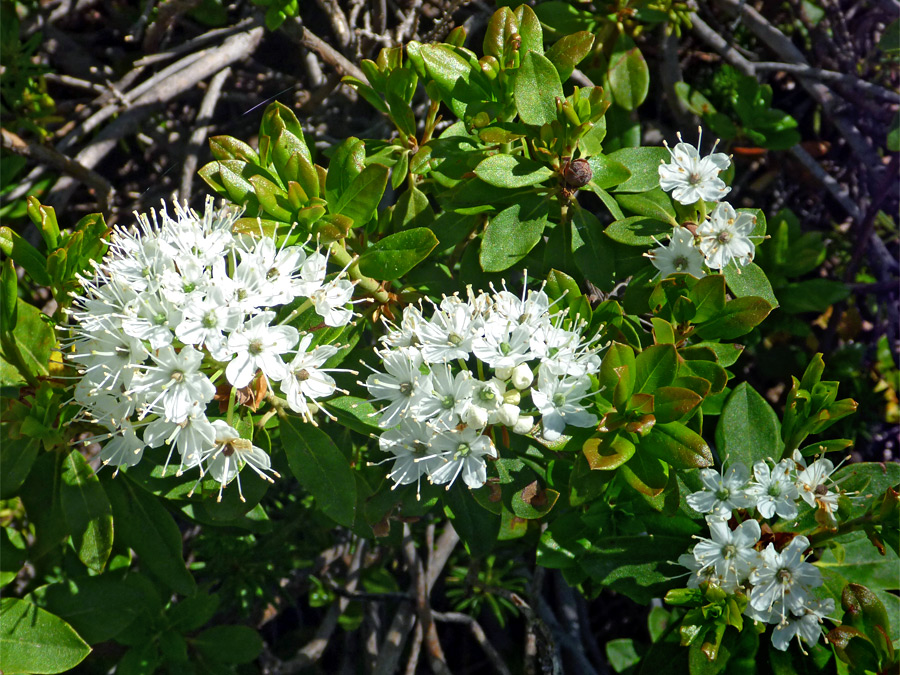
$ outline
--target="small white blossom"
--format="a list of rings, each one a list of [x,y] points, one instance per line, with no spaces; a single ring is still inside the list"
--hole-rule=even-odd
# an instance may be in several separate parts
[[[453,431],[439,432],[432,441],[432,447],[442,464],[430,474],[434,484],[446,484],[448,490],[460,475],[467,486],[474,489],[483,486],[487,479],[485,457],[496,458],[497,453],[489,437],[480,433],[471,427],[467,427],[460,432]]]
[[[313,338],[313,334],[306,334],[301,340],[295,357],[287,367],[288,375],[279,383],[290,408],[301,415],[306,420],[315,424],[308,401],[317,401],[332,395],[337,389],[335,381],[327,371],[332,369],[322,369],[323,364],[338,352],[338,348],[331,345],[319,345],[309,351],[309,346]]]
[[[799,494],[792,479],[793,467],[791,460],[782,460],[771,469],[767,463],[763,461],[756,462],[753,467],[754,479],[750,484],[746,492],[754,499],[756,508],[763,517],[772,518],[776,513],[780,518],[793,519],[798,515],[796,500]]]
[[[657,248],[646,254],[659,272],[656,277],[666,277],[678,273],[686,273],[698,278],[705,276],[703,265],[705,261],[704,255],[694,244],[694,236],[686,227],[676,227],[670,236],[668,245],[659,244]]]
[[[561,377],[545,368],[543,363],[538,374],[538,388],[532,391],[532,399],[542,415],[543,437],[550,441],[558,440],[567,425],[585,428],[597,424],[598,420],[595,414],[587,412],[581,401],[594,393],[590,391],[591,381],[586,377]]]
[[[226,368],[225,373],[227,379],[235,387],[240,389],[248,385],[256,375],[257,370],[261,370],[269,380],[281,381],[288,372],[281,355],[289,351],[297,344],[299,337],[297,329],[291,326],[270,326],[271,321],[275,318],[275,312],[262,312],[246,322],[242,328],[229,336],[227,346],[235,355]]]
[[[700,477],[705,489],[685,496],[689,506],[700,513],[706,514],[711,513],[720,518],[727,520],[731,515],[732,510],[751,507],[754,502],[752,497],[747,494],[747,485],[749,478],[749,472],[746,466],[739,462],[735,462],[724,475],[720,474],[714,469],[708,468],[700,470]]]
[[[809,601],[798,610],[793,611],[791,616],[785,616],[785,619],[776,626],[771,637],[773,646],[780,651],[786,651],[790,642],[795,636],[811,645],[816,644],[823,631],[822,627],[823,619],[835,611],[834,599],[829,598],[819,601]]]
[[[699,151],[702,135],[698,139],[697,148],[685,142],[678,133],[679,142],[673,149],[665,144],[672,161],[667,164],[661,164],[658,170],[661,188],[667,192],[671,192],[674,199],[684,205],[693,204],[699,200],[708,201],[719,201],[731,190],[717,175],[730,166],[730,158],[723,153],[716,153],[714,148],[710,155],[701,158]]]
[[[248,466],[263,479],[269,482],[274,482],[272,476],[279,477],[278,473],[271,469],[271,460],[263,450],[253,445],[250,440],[242,438],[238,431],[222,420],[216,420],[211,423],[215,429],[215,444],[203,458],[208,472],[220,485],[217,501],[221,501],[223,488],[237,477],[240,501],[246,501],[242,493],[240,473],[244,466]]]
[[[759,540],[761,532],[758,522],[754,520],[743,521],[733,532],[725,521],[709,516],[707,520],[711,535],[709,539],[702,538],[694,549],[694,558],[705,566],[713,566],[724,590],[732,592],[745,581],[757,563],[757,553],[753,548]]]
[[[749,578],[753,586],[750,597],[750,603],[753,608],[761,612],[780,612],[783,621],[787,610],[800,610],[810,599],[811,589],[822,585],[821,573],[814,565],[804,562],[803,553],[809,546],[809,540],[803,536],[796,536],[780,554],[771,542],[760,555],[761,561],[751,573]]]
[[[712,269],[723,270],[733,259],[739,267],[749,264],[753,259],[755,252],[755,245],[750,238],[756,223],[756,217],[746,212],[736,213],[730,204],[723,202],[718,204],[707,220],[700,224],[697,229],[697,234],[700,240],[700,249],[705,257],[707,266]]]

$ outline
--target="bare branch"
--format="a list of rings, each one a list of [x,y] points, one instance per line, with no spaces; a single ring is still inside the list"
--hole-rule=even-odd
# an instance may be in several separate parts
[[[448,612],[444,613],[436,612],[432,612],[434,619],[440,621],[464,624],[468,626],[476,640],[482,648],[495,670],[501,675],[510,675],[510,672],[500,655],[490,642],[480,624],[472,617],[466,614],[458,612]]]
[[[368,83],[368,81],[361,69],[303,25],[300,17],[293,17],[283,23],[282,28],[289,37],[303,46],[314,51],[327,63],[344,75],[349,75]]]
[[[225,81],[231,73],[231,67],[226,67],[212,78],[203,99],[195,122],[196,126],[191,135],[186,157],[184,161],[180,193],[179,194],[180,199],[186,202],[190,202],[192,184],[197,167],[199,151],[207,137],[211,120]]]

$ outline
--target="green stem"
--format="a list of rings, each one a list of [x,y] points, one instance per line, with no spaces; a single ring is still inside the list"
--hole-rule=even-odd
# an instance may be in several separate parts
[[[236,397],[236,388],[232,386],[230,390],[229,397],[227,413],[226,418],[226,422],[229,426],[233,427],[233,423],[234,409]]]
[[[381,287],[381,283],[376,280],[365,276],[359,271],[358,264],[340,242],[331,242],[330,247],[331,257],[337,264],[348,269],[348,274],[350,278],[358,282],[359,287],[374,298],[378,302],[382,304],[388,303],[390,299],[389,293]]]
[[[295,318],[300,314],[305,311],[313,305],[311,300],[308,299],[299,306],[292,311],[286,318],[279,322],[279,325],[287,324]]]
[[[0,345],[2,345],[4,357],[13,364],[29,385],[36,388],[39,384],[35,376],[25,364],[25,360],[13,335],[7,331],[3,331],[0,335]]]

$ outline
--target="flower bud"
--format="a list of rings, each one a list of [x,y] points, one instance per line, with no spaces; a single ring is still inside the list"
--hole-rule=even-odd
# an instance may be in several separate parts
[[[508,403],[503,403],[498,412],[498,421],[505,426],[512,427],[518,422],[520,411],[518,406]]]
[[[513,432],[520,434],[528,434],[534,427],[534,418],[531,416],[520,415],[513,428]]]
[[[495,375],[498,379],[502,380],[506,380],[510,378],[513,369],[509,367],[499,367],[495,369]]]
[[[527,388],[532,384],[534,377],[531,369],[527,364],[523,363],[513,368],[511,375],[511,381],[514,387],[519,390]]]
[[[475,405],[470,405],[464,416],[464,421],[468,426],[479,429],[484,428],[488,422],[488,412],[482,407]]]
[[[521,400],[521,395],[519,391],[515,389],[511,389],[504,393],[503,398],[504,403],[512,404],[518,406]]]
[[[568,186],[575,188],[580,188],[588,184],[593,177],[591,168],[587,160],[579,158],[571,161],[565,166],[564,173],[565,180]]]

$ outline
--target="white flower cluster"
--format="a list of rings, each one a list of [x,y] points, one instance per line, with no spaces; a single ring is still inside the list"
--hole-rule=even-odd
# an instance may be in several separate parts
[[[594,393],[591,376],[599,370],[600,362],[594,340],[586,339],[580,326],[564,328],[567,311],[550,314],[552,306],[544,290],[523,292],[519,297],[504,288],[489,294],[468,292],[468,299],[446,295],[427,319],[420,306],[405,307],[399,325],[391,325],[380,352],[385,372],[374,371],[365,383],[372,400],[384,402],[378,425],[386,429],[379,438],[381,450],[393,454],[394,465],[389,476],[399,485],[418,483],[424,475],[433,483],[451,485],[460,475],[471,489],[486,483],[486,458],[499,456],[487,429],[497,424],[521,435],[533,432],[539,415],[543,437],[550,442],[559,439],[567,426],[588,427],[597,424],[597,417],[586,409],[584,400]]]
[[[674,149],[665,144],[671,156],[671,163],[661,164],[658,170],[661,188],[681,204],[690,205],[699,202],[716,202],[716,206],[704,221],[697,226],[695,232],[685,227],[676,227],[670,236],[668,245],[662,245],[647,254],[661,276],[679,273],[687,273],[698,278],[704,276],[704,264],[711,270],[722,270],[733,261],[740,267],[751,262],[755,254],[755,244],[750,237],[757,221],[754,215],[742,212],[738,214],[730,204],[719,201],[731,190],[717,175],[731,165],[729,155],[715,152],[715,147],[710,155],[702,158],[699,153],[700,138],[696,147],[684,142],[679,132],[679,142]]]
[[[795,636],[813,645],[820,637],[822,620],[834,611],[834,601],[829,598],[817,600],[812,593],[824,583],[816,566],[804,561],[804,554],[810,543],[804,536],[796,536],[779,552],[771,542],[761,551],[756,549],[761,537],[760,523],[753,519],[744,520],[733,531],[728,524],[734,509],[755,509],[761,517],[793,519],[798,515],[800,499],[833,521],[839,493],[831,490],[828,484],[834,466],[830,460],[818,459],[808,465],[799,453],[795,451],[793,459],[784,459],[771,467],[762,460],[753,466],[753,477],[743,463],[734,463],[723,475],[712,469],[700,470],[704,488],[685,497],[689,505],[706,516],[711,538],[701,538],[691,553],[682,554],[678,562],[692,571],[687,587],[696,588],[705,583],[717,586],[728,593],[742,593],[750,599],[744,614],[755,620],[775,625],[772,635],[772,644],[783,652]]]
[[[105,426],[109,432],[88,441],[105,440],[100,456],[105,465],[136,466],[146,447],[169,446],[168,465],[176,448],[180,457],[179,472],[195,466],[225,487],[245,464],[270,481],[270,458],[225,422],[207,418],[207,407],[217,393],[216,381],[225,376],[223,399],[229,399],[228,385],[238,390],[249,386],[260,370],[267,384],[278,381],[291,409],[311,420],[308,401],[326,397],[336,390],[335,382],[321,367],[338,349],[330,345],[311,347],[312,334],[301,335],[295,327],[275,323],[276,307],[304,298],[328,326],[341,326],[350,321],[353,285],[341,276],[326,281],[327,256],[317,251],[308,254],[301,246],[277,246],[271,237],[232,234],[232,227],[239,214],[229,209],[215,210],[210,197],[202,216],[176,204],[174,218],[165,210],[138,215],[137,227],[114,229],[105,258],[96,264],[93,278],[80,278],[85,293],[76,297],[70,314],[75,321],[65,352],[82,376],[74,389],[74,399],[82,408],[79,418]]]

